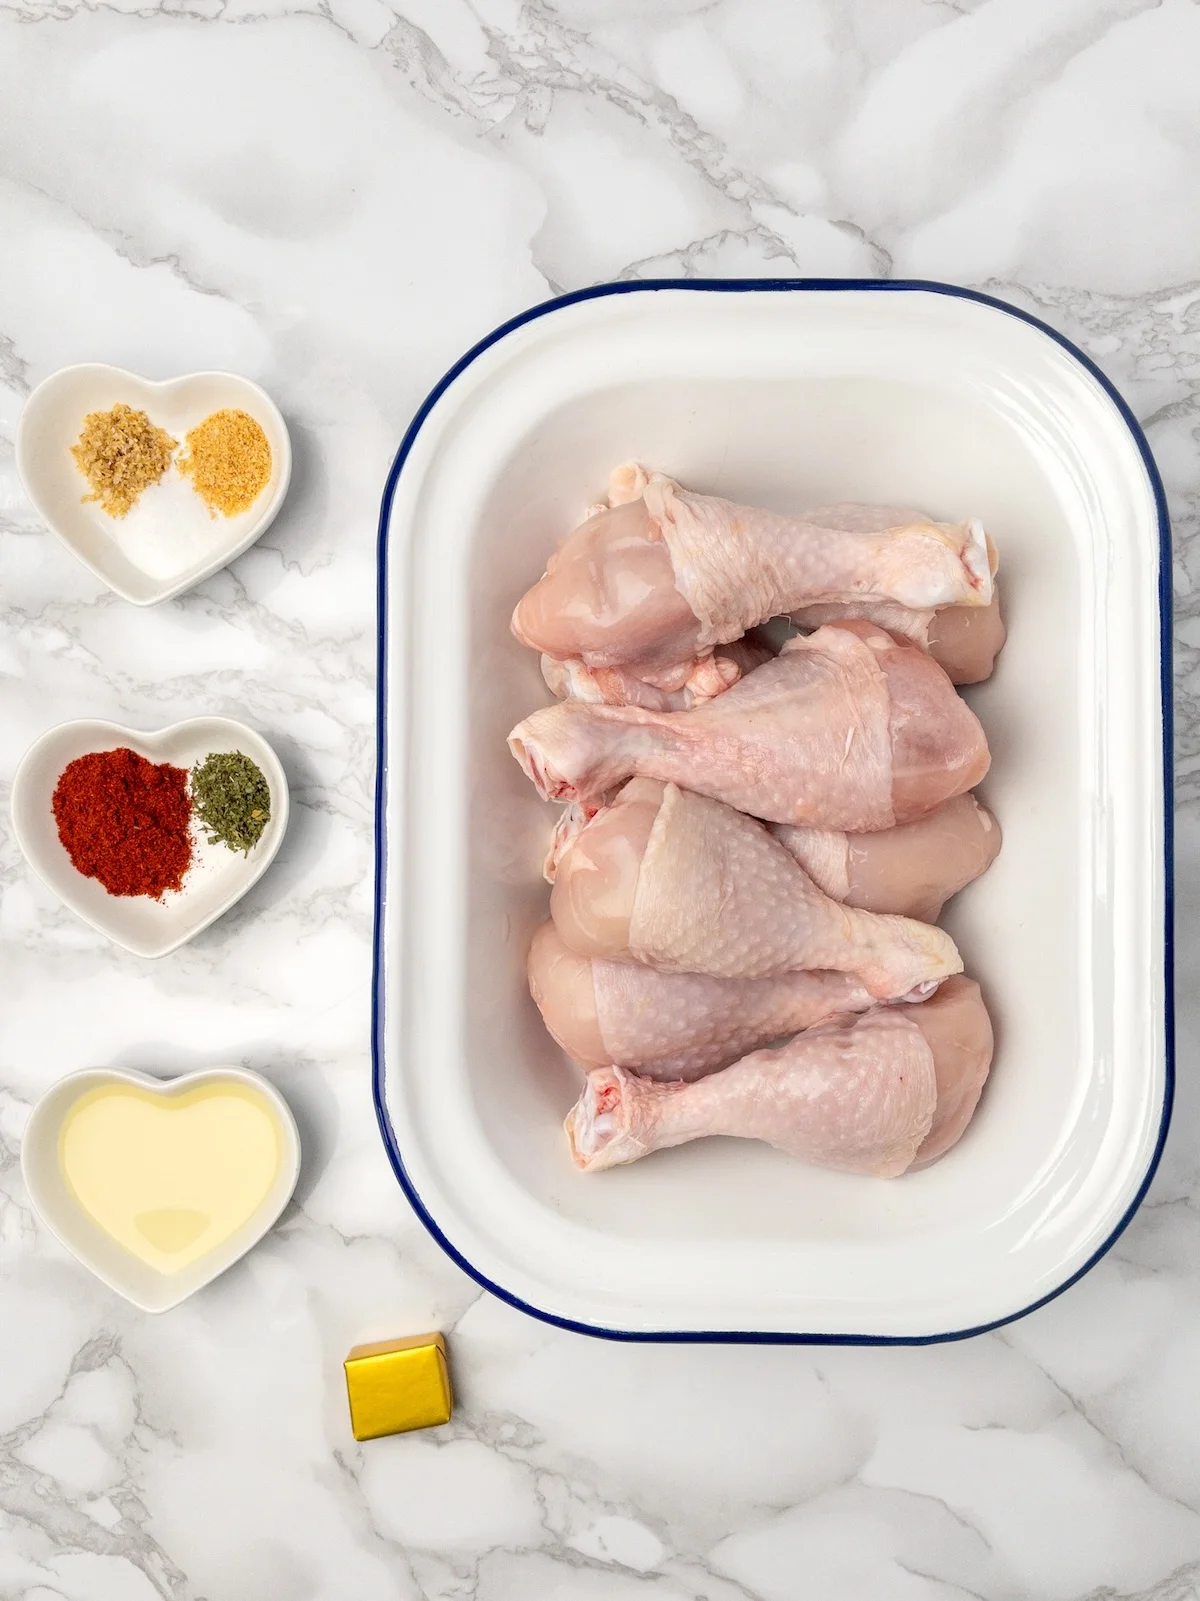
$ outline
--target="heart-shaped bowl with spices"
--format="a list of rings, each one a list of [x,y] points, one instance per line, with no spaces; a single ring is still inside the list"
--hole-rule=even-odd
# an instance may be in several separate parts
[[[285,771],[264,737],[236,720],[211,715],[179,722],[157,732],[144,732],[103,720],[75,720],[52,727],[27,750],[14,777],[11,806],[15,835],[30,866],[72,911],[115,943],[138,956],[157,958],[177,949],[230,909],[264,873],[278,851],[288,824],[289,800]]]
[[[16,436],[16,464],[28,496],[45,523],[87,567],[121,597],[137,605],[153,605],[191,588],[234,560],[264,533],[283,504],[290,478],[291,450],[287,427],[277,406],[259,385],[237,374],[201,371],[158,382],[104,363],[69,366],[50,375],[33,391],[23,409]]]

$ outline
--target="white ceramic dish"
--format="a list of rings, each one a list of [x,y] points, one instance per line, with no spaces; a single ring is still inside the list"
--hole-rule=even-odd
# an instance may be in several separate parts
[[[272,523],[286,495],[291,469],[291,447],[286,425],[276,405],[256,383],[234,374],[204,371],[157,383],[105,364],[82,364],[61,369],[42,382],[29,397],[19,420],[15,450],[18,470],[31,501],[48,526],[86,566],[120,596],[140,606],[158,603],[193,587],[243,553]],[[246,511],[230,517],[213,515],[174,463],[160,482],[147,489],[123,518],[109,517],[96,502],[84,500],[89,487],[70,453],[88,412],[107,410],[120,401],[140,410],[182,443],[186,433],[216,409],[243,409],[263,427],[272,451],[272,472],[266,487]]]
[[[225,717],[199,717],[148,734],[102,720],[78,720],[58,725],[39,738],[23,757],[13,781],[11,805],[15,833],[29,865],[72,911],[120,946],[142,957],[160,957],[178,948],[225,913],[261,877],[277,853],[287,827],[289,800],[286,778],[277,756],[263,737],[245,725]],[[271,815],[264,832],[248,855],[208,842],[193,820],[193,858],[180,892],[168,892],[160,902],[145,896],[114,896],[75,869],[58,836],[51,801],[60,774],[70,761],[87,753],[127,746],[151,761],[191,768],[211,752],[240,751],[257,764],[270,785]]]
[[[383,1135],[408,1196],[448,1250],[482,1282],[538,1316],[615,1337],[909,1341],[960,1336],[1017,1316],[1061,1290],[1112,1242],[1143,1194],[1164,1139],[1170,1100],[1168,713],[1163,704],[1167,528],[1158,476],[1134,421],[1099,373],[1052,332],[1003,304],[934,284],[740,283],[621,284],[543,306],[484,340],[436,389],[407,434],[386,491],[381,531],[381,734],[377,941],[377,1095]],[[997,540],[1010,636],[994,679],[969,695],[989,732],[995,763],[983,792],[1006,832],[998,865],[956,901],[947,920],[992,1008],[999,1048],[984,1103],[962,1143],[930,1170],[889,1183],[820,1171],[748,1142],[705,1140],[599,1176],[572,1171],[559,1124],[578,1086],[524,991],[525,946],[548,901],[537,869],[551,819],[504,748],[508,728],[547,697],[534,658],[509,636],[511,607],[618,463],[634,457],[695,487],[786,510],[847,498],[922,505],[940,517],[981,516]]]
[[[161,1080],[143,1073],[116,1069],[89,1069],[70,1075],[53,1086],[34,1107],[23,1137],[21,1156],[23,1177],[31,1199],[42,1220],[68,1250],[105,1283],[146,1312],[167,1311],[224,1272],[256,1244],[278,1219],[296,1187],[300,1166],[300,1137],[290,1109],[275,1087],[260,1076],[237,1067],[213,1067],[172,1080]],[[230,1235],[197,1261],[167,1275],[135,1256],[98,1225],[79,1204],[65,1180],[59,1157],[59,1140],[68,1113],[84,1095],[103,1086],[129,1084],[163,1102],[164,1110],[189,1092],[209,1084],[239,1085],[257,1091],[273,1110],[281,1157],[276,1178],[260,1203]],[[176,1107],[171,1116],[185,1118],[188,1110]],[[207,1197],[197,1194],[194,1204],[204,1206]]]

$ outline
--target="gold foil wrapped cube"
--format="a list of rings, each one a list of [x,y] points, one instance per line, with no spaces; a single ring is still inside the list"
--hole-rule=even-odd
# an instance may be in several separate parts
[[[444,1337],[435,1333],[353,1347],[344,1364],[353,1435],[359,1441],[442,1424],[450,1419],[453,1403]]]

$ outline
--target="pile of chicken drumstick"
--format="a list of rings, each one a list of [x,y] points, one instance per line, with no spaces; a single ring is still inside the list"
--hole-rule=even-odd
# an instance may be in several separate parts
[[[955,942],[935,924],[945,900],[986,870],[1001,847],[998,823],[971,793],[990,767],[985,733],[955,686],[987,679],[1005,637],[995,582],[996,551],[977,519],[942,524],[909,507],[834,503],[791,517],[688,491],[670,479],[629,465],[613,473],[608,501],[559,544],[544,575],[516,605],[513,633],[542,656],[543,676],[560,701],[525,718],[508,737],[512,752],[543,798],[566,803],[547,853],[551,919],[535,932],[529,955],[529,985],[551,1035],[587,1074],[565,1126],[575,1164],[590,1172],[712,1134],[756,1139],[823,1166],[888,1178],[929,1165],[960,1139],[978,1103],[992,1060],[992,1027],[977,983],[966,976]],[[784,617],[799,629],[776,651],[760,625]]]

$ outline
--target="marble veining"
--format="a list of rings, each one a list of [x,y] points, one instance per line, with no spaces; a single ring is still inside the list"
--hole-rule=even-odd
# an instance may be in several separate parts
[[[0,941],[0,1597],[34,1601],[652,1601],[1026,1601],[1182,1601],[1200,1594],[1200,1099],[1194,1087],[1200,968],[1200,265],[1200,6],[1193,0],[214,0],[0,0],[0,619]],[[664,1348],[602,1345],[539,1325],[483,1294],[445,1259],[407,1210],[380,1148],[368,1088],[375,534],[379,489],[405,422],[432,381],[476,336],[547,294],[610,278],[665,274],[927,276],[964,282],[1024,305],[1080,343],[1117,382],[1146,426],[1166,480],[1176,532],[1180,1087],[1173,1135],[1148,1203],[1106,1261],[1066,1297],[1005,1331],[955,1346],[912,1350]],[[280,1085],[300,1119],[307,1160],[296,1200],[275,1233],[218,1284],[163,1318],[143,1317],[87,1276],[35,1222],[19,1179],[18,1142],[31,1103],[54,1077],[95,1063],[177,1071],[217,1061],[246,1062]],[[294,823],[272,872],[222,922],[158,966],[123,954],[76,920],[25,871],[7,824],[7,788],[20,753],[50,723],[72,715],[157,725],[208,711],[237,716],[266,732],[289,770]],[[24,395],[51,369],[75,360],[109,360],[153,376],[226,366],[262,381],[288,416],[297,455],[289,503],[260,544],[193,593],[143,614],[112,597],[41,529],[16,480],[11,442]],[[350,1435],[339,1365],[351,1343],[429,1326],[450,1335],[459,1411],[443,1430],[356,1447]]]

